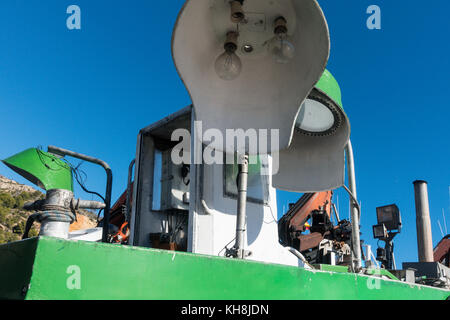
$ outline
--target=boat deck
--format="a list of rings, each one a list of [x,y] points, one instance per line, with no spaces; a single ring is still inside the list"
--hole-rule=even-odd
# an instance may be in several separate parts
[[[257,300],[364,299],[429,299],[444,300],[450,297],[450,291],[419,285],[342,272],[310,270],[288,266],[177,252],[81,241],[70,241],[45,237],[39,237],[11,243],[0,246],[0,299],[51,299],[64,300],[79,299],[88,300],[111,299],[139,299],[210,300]]]

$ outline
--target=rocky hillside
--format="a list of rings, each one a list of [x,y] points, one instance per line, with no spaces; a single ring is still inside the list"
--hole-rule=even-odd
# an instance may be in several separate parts
[[[13,180],[7,179],[7,178],[0,175],[0,192],[6,193],[10,193],[12,195],[17,195],[23,192],[32,193],[38,191],[33,188],[29,186],[23,185],[20,184]]]
[[[3,243],[20,240],[24,231],[26,221],[27,221],[28,216],[33,213],[22,209],[24,203],[44,198],[44,194],[29,186],[19,184],[15,181],[2,176],[0,176],[0,244]],[[71,225],[70,231],[85,229],[96,227],[96,216],[93,212],[83,210],[77,217],[77,221]],[[35,223],[32,230],[30,232],[30,236],[37,236],[39,232],[39,224]]]

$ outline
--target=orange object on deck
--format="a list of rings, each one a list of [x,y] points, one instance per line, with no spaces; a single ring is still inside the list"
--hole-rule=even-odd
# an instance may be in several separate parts
[[[293,243],[297,242],[301,239],[307,248],[320,242],[324,238],[321,233],[319,238],[315,234],[309,235],[301,235],[301,233],[307,230],[310,230],[310,226],[307,222],[314,210],[324,210],[330,219],[331,217],[331,212],[333,191],[323,191],[325,192],[311,193],[305,193],[294,205],[290,206],[289,210],[279,221],[278,227],[279,231],[279,238],[281,243],[286,246],[295,246],[298,250],[298,246]]]
[[[304,225],[305,219],[313,210],[318,210],[322,207],[327,213],[330,218],[331,214],[331,201],[333,193],[332,191],[327,191],[323,192],[313,193],[312,195],[306,202],[301,205],[293,215],[293,217],[290,222],[290,226],[299,226]],[[304,200],[304,196],[292,207],[294,208],[301,203],[302,199]]]

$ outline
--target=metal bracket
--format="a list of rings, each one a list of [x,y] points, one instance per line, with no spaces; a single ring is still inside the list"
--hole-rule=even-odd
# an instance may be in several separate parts
[[[227,247],[225,254],[226,257],[238,258],[239,259],[244,259],[252,255],[252,252],[247,250],[242,249],[238,249],[235,247],[233,247],[229,249]]]

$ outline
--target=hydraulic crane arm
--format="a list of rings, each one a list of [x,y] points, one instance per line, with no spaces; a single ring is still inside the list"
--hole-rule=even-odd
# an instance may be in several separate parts
[[[331,216],[331,201],[333,193],[332,191],[325,191],[327,192],[311,193],[304,194],[295,204],[291,206],[289,210],[279,221],[279,233],[280,243],[286,246],[290,246],[299,249],[305,249],[300,247],[298,242],[300,241],[305,243],[308,249],[318,245],[323,239],[323,235],[317,232],[313,232],[308,235],[301,235],[302,232],[306,231],[306,223],[310,218],[314,210],[321,210],[325,211],[329,219]]]

